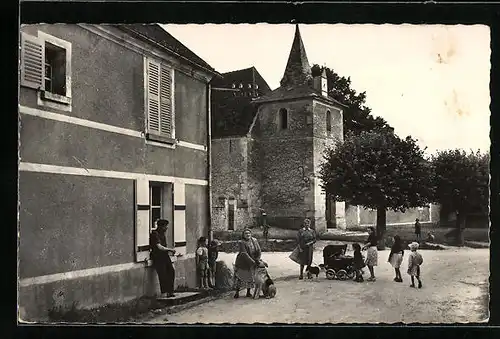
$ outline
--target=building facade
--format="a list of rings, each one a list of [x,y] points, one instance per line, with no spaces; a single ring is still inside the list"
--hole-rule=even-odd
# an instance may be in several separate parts
[[[205,62],[157,25],[40,25],[21,26],[19,120],[20,124],[19,203],[19,302],[20,318],[29,321],[46,318],[48,311],[56,307],[89,307],[128,300],[157,293],[157,278],[149,259],[149,234],[157,218],[170,220],[168,239],[179,255],[172,258],[176,267],[176,285],[196,286],[195,255],[197,237],[208,234],[210,221],[209,164],[210,132],[210,79],[218,74]]]
[[[212,203],[212,223],[214,230],[234,230],[256,225],[261,209],[266,210],[268,223],[276,227],[299,228],[304,218],[309,217],[317,230],[326,230],[328,224],[345,227],[345,215],[344,204],[329,200],[322,191],[317,174],[325,147],[332,147],[343,140],[343,128],[342,117],[344,105],[336,101],[328,95],[325,73],[313,79],[305,49],[297,26],[293,42],[281,85],[278,89],[258,96],[247,105],[247,111],[239,115],[244,117],[245,122],[223,137],[212,139],[213,180]],[[219,113],[216,108],[222,106],[215,97],[213,113],[214,120]],[[240,119],[229,126],[235,126],[244,119]]]

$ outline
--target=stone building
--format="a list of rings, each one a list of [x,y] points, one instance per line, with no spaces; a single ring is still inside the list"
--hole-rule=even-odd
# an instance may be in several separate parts
[[[19,102],[20,140],[19,193],[19,317],[27,322],[45,319],[53,307],[89,307],[124,301],[159,292],[157,277],[149,259],[149,233],[157,217],[170,220],[168,243],[180,254],[171,259],[175,262],[177,286],[196,287],[195,253],[198,237],[209,233],[210,213],[209,187],[210,105],[210,80],[218,74],[213,68],[165,31],[158,25],[62,25],[38,24],[21,26],[21,74]]]
[[[313,79],[298,26],[296,30],[286,69],[279,88],[272,91],[254,67],[223,74],[223,78],[217,78],[212,81],[212,225],[215,230],[234,230],[257,225],[261,207],[266,211],[269,224],[276,227],[298,228],[304,216],[311,217],[317,229],[352,228],[376,225],[376,211],[361,207],[336,203],[327,198],[321,190],[316,172],[326,146],[342,140],[342,104],[329,97],[324,75]],[[411,209],[404,213],[387,211],[387,225],[412,225],[417,217],[424,224],[443,222],[438,205]]]
[[[345,228],[345,203],[329,200],[322,191],[317,173],[325,148],[343,140],[343,110],[345,106],[328,95],[326,74],[313,78],[298,25],[297,24],[294,38],[288,60],[279,88],[263,94],[252,100],[234,116],[225,117],[233,120],[231,126],[234,130],[219,137],[212,135],[212,226],[214,230],[234,230],[255,225],[261,208],[266,211],[269,225],[286,228],[299,228],[304,217],[310,217],[313,225],[317,230],[327,230],[327,225]],[[213,93],[212,98],[213,115],[212,124],[222,117],[220,107],[222,103]]]

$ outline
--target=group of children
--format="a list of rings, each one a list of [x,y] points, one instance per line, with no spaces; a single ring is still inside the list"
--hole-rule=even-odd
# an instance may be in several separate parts
[[[419,244],[416,242],[412,242],[409,246],[411,252],[408,258],[408,268],[407,272],[411,278],[411,283],[410,287],[415,287],[415,278],[418,283],[418,288],[422,288],[422,282],[420,276],[420,267],[423,263],[423,256],[418,252]],[[397,235],[393,237],[394,242],[389,255],[388,261],[393,267],[396,275],[394,279],[395,282],[403,282],[400,269],[403,260],[404,252],[404,247],[401,238]],[[353,258],[356,275],[354,280],[357,282],[364,282],[362,270],[365,266],[365,260],[362,254],[360,244],[353,244],[354,254]]]
[[[213,288],[215,287],[215,281],[216,263],[218,256],[218,243],[215,239],[209,242],[206,237],[203,236],[199,238],[196,253],[196,259],[198,274],[199,283],[199,287],[204,289]]]

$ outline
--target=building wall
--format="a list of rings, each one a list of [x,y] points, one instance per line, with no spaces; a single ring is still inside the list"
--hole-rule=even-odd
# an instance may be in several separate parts
[[[307,118],[312,111],[312,100],[303,100],[302,101],[266,103],[260,106],[256,124],[252,134],[259,142],[261,169],[261,179],[262,185],[261,192],[262,206],[266,211],[269,224],[279,227],[290,228],[299,228],[305,216],[312,217],[314,212],[314,172],[312,134],[312,122]],[[278,113],[281,108],[287,108],[289,126],[285,131],[278,128]]]
[[[257,181],[253,179],[251,170],[249,166],[253,164],[249,159],[248,155],[254,152],[255,143],[252,140],[245,137],[228,138],[212,139],[211,151],[212,153],[212,224],[213,230],[228,230],[228,211],[230,200],[234,200],[235,205],[234,224],[234,230],[241,229],[254,225],[255,217],[258,210],[258,192],[260,186]]]
[[[314,184],[314,217],[317,230],[326,230],[327,226],[326,213],[326,195],[321,186],[321,182],[319,178],[320,167],[324,160],[325,151],[330,148],[335,147],[335,143],[343,141],[343,119],[341,110],[329,105],[320,102],[314,101],[312,114],[313,118],[313,157],[315,177]],[[345,228],[345,208],[343,202],[337,202],[335,208],[335,222],[337,228]],[[327,131],[327,111],[331,111],[331,130]]]
[[[387,225],[396,224],[413,224],[416,218],[419,218],[420,222],[424,223],[429,222],[436,222],[439,220],[437,216],[439,213],[439,206],[432,205],[431,209],[427,207],[420,210],[416,208],[405,211],[405,213],[388,210],[386,216],[386,221]],[[347,228],[354,227],[374,225],[376,224],[376,211],[360,207],[358,212],[358,206],[349,206],[346,208],[347,222]]]
[[[174,183],[174,192],[177,184],[187,182],[185,192],[185,218],[187,253],[176,262],[177,285],[195,285],[194,252],[197,236],[207,233],[208,217],[207,166],[206,139],[206,83],[175,71],[175,117],[176,139],[198,145],[194,148],[178,145],[173,149],[157,143],[147,142],[141,134],[145,127],[143,55],[75,25],[34,25],[22,27],[22,31],[36,36],[39,30],[72,43],[72,98],[71,111],[40,105],[37,90],[20,87],[20,152],[21,160],[19,181],[20,191],[20,244],[19,248],[20,300],[26,321],[45,315],[49,308],[59,303],[70,305],[77,300],[84,307],[139,297],[144,294],[144,286],[156,284],[154,271],[143,263],[135,263],[135,181],[142,175],[148,180]],[[91,122],[102,123],[109,127],[96,128]],[[68,119],[77,117],[83,120],[76,123]],[[122,284],[123,288],[108,290],[113,286]],[[79,286],[86,286],[77,291],[72,291]],[[115,127],[126,128],[125,133]]]

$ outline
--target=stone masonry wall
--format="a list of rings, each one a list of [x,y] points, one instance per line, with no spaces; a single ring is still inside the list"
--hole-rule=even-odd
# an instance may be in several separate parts
[[[256,203],[251,203],[251,199],[256,199],[257,194],[251,191],[259,189],[254,180],[249,181],[248,162],[249,145],[252,152],[254,147],[254,142],[249,143],[247,137],[238,137],[234,138],[212,139],[212,227],[214,231],[224,230],[228,230],[228,210],[229,204],[233,199],[235,204],[234,227],[235,230],[254,225],[254,214],[258,207],[253,207]],[[255,167],[253,159],[250,163]],[[254,175],[252,171],[249,172]]]
[[[334,107],[315,101],[313,104],[313,135],[314,133],[313,146],[314,170],[316,174],[314,188],[314,216],[317,230],[326,230],[326,194],[320,186],[321,182],[318,177],[321,164],[324,162],[324,156],[325,152],[328,148],[335,147],[335,143],[343,141],[343,125],[342,112]],[[337,202],[335,208],[337,228],[345,229],[345,206],[343,202]],[[331,130],[327,131],[327,111],[331,111]]]
[[[288,228],[299,228],[304,217],[312,215],[314,207],[314,188],[313,184],[314,178],[311,111],[312,113],[312,103],[309,99],[304,101],[267,103],[260,106],[256,124],[252,132],[254,138],[259,140],[259,150],[261,169],[261,190],[262,206],[267,212],[269,224],[279,227]],[[278,117],[280,108],[286,108],[288,112],[288,129],[280,129]]]

